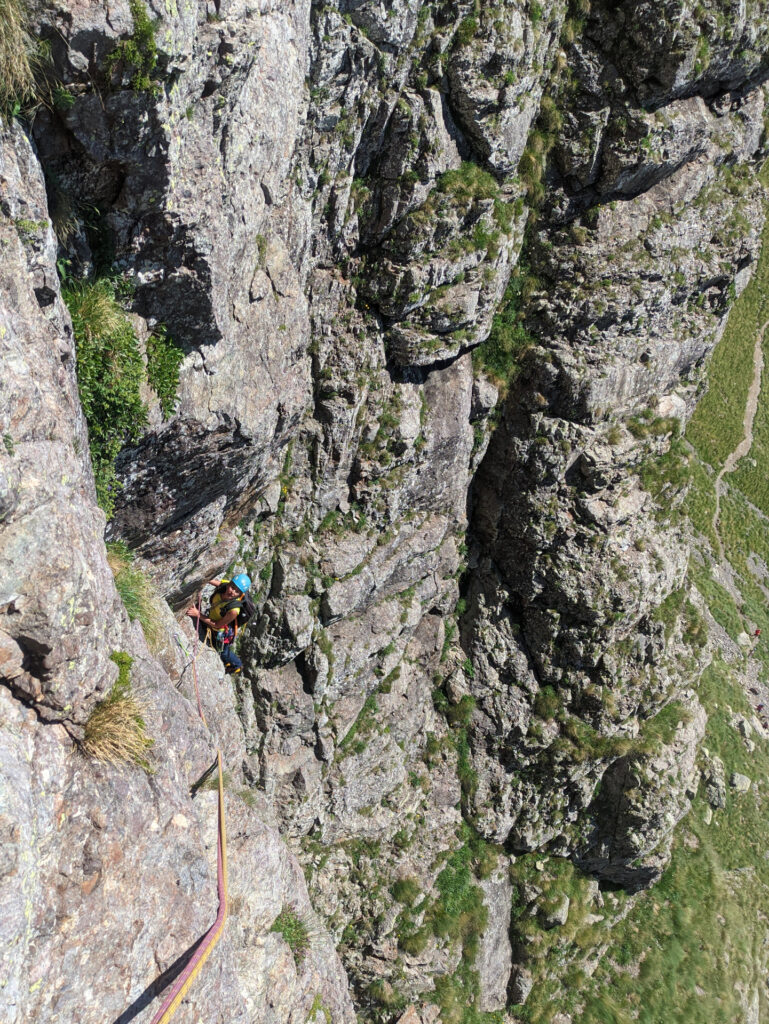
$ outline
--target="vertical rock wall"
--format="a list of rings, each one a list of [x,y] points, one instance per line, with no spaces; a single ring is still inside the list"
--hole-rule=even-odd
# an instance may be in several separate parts
[[[164,4],[35,5],[34,29],[49,41],[56,80],[69,99],[40,109],[29,134],[8,128],[1,158],[7,365],[0,536],[8,570],[0,609],[7,730],[6,890],[16,936],[4,996],[11,1021],[124,1012],[213,915],[209,793],[191,802],[186,788],[213,752],[187,701],[190,678],[179,653],[155,661],[121,609],[106,563],[75,386],[73,344],[54,265],[58,254],[72,276],[121,274],[144,332],[163,324],[185,353],[174,415],[152,408],[148,430],[118,458],[121,487],[107,536],[126,540],[176,610],[229,564],[248,567],[259,612],[242,641],[246,671],[233,689],[209,657],[203,695],[232,772],[233,914],[224,946],[185,1013],[246,1020],[352,1019],[344,974],[273,822],[302,854],[313,900],[341,949],[358,1008],[387,1019],[413,998],[429,1023],[436,979],[457,987],[465,1004],[500,1010],[517,990],[503,933],[508,855],[543,847],[633,889],[658,877],[675,823],[687,811],[704,716],[690,687],[702,666],[679,617],[667,633],[656,609],[685,583],[688,540],[679,524],[658,517],[648,481],[696,403],[705,362],[757,255],[765,195],[754,172],[764,153],[765,4],[735,5],[726,19],[713,4],[571,3],[254,3]],[[151,699],[157,775],[99,769],[73,752],[89,713],[115,680],[114,650],[129,652]],[[514,269],[524,281],[527,349],[502,398],[472,352],[488,335]],[[444,885],[469,867],[490,917],[473,976],[464,940],[440,929]],[[285,903],[313,922],[311,953],[299,967],[271,924]],[[144,10],[154,26],[145,88],[126,49]],[[93,1006],[72,987],[74,949],[82,950]],[[489,868],[469,823],[496,850]],[[120,949],[113,965],[97,963],[99,948]],[[417,888],[416,913],[397,898]],[[31,919],[17,892],[33,891]],[[33,962],[51,971],[26,983]],[[655,503],[676,503],[673,485]]]
[[[563,108],[544,208],[525,252],[532,290],[525,323],[533,339],[476,482],[472,532],[477,539],[478,570],[470,585],[472,608],[462,626],[477,665],[474,761],[480,778],[474,820],[487,835],[525,849],[556,840],[559,851],[574,850],[583,864],[627,885],[659,873],[659,843],[689,804],[683,797],[695,775],[693,757],[705,720],[688,687],[699,668],[654,617],[664,597],[683,586],[688,558],[688,538],[670,520],[663,526],[658,512],[676,501],[675,485],[654,500],[648,492],[649,466],[668,449],[694,407],[706,355],[720,336],[733,295],[745,285],[760,244],[765,194],[751,164],[765,153],[760,54],[727,59],[725,35],[743,39],[733,25],[721,25],[712,42],[723,70],[686,71],[694,41],[673,56],[661,45],[670,22],[652,20],[640,63],[611,33],[617,22],[635,26],[642,12],[624,4],[619,12],[597,6],[569,53],[571,74],[558,99]],[[680,800],[629,773],[618,753],[673,698],[691,706],[677,743],[686,747],[666,759],[678,763]],[[623,811],[615,801],[590,801],[603,783],[634,793]],[[648,800],[668,805],[659,818],[632,807]],[[574,772],[574,743],[583,748],[584,765]],[[543,784],[543,766],[553,772],[552,783]],[[617,741],[603,745],[592,731]]]
[[[232,920],[223,941],[177,1019],[304,1021],[313,1006],[323,1005],[340,1021],[353,1020],[347,983],[331,943],[310,906],[300,867],[242,787],[243,737],[229,684],[222,678],[218,659],[210,653],[199,658],[200,686],[213,737],[201,723],[191,701],[190,647],[166,608],[161,628],[168,634],[157,661],[148,650],[138,623],[131,625],[116,590],[103,547],[104,515],[97,507],[87,454],[87,436],[77,398],[72,327],[58,294],[54,242],[39,163],[22,129],[4,128],[0,144],[2,283],[0,343],[3,347],[2,500],[0,526],[0,658],[2,663],[0,769],[0,901],[4,931],[0,1017],[11,1024],[24,1021],[149,1019],[168,976],[216,917],[216,797],[206,790],[191,800],[190,787],[210,763],[218,743],[231,770],[226,800],[230,834]],[[79,747],[90,713],[117,680],[116,652],[130,657],[132,687],[144,704],[147,729],[155,744],[147,753],[148,769],[107,767],[84,755]],[[285,905],[302,917],[311,932],[310,948],[300,967],[281,936],[268,930]]]

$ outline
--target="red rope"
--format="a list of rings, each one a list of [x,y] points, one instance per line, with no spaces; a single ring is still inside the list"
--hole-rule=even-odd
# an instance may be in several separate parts
[[[216,918],[187,964],[175,981],[162,1006],[152,1019],[151,1024],[167,1024],[177,1009],[222,934],[227,915],[227,882],[226,827],[224,808],[223,777],[221,752],[217,749],[218,784],[217,885],[219,904]],[[207,726],[201,703],[197,671],[197,655],[199,640],[200,622],[197,618],[193,651],[193,676],[198,709],[201,720]],[[196,600],[196,606],[200,612],[200,592]]]
[[[226,831],[224,815],[223,784],[221,754],[217,751],[219,775],[219,824],[217,858],[217,882],[219,902],[217,917],[188,963],[176,980],[163,1005],[153,1018],[150,1024],[167,1024],[177,1009],[222,934],[227,915],[227,874],[226,851]]]

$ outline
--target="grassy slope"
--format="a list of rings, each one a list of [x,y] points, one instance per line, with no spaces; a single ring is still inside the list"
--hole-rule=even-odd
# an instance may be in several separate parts
[[[740,461],[731,481],[745,496],[765,514],[769,517],[769,480],[765,469],[769,463],[769,401],[766,394],[769,375],[769,327],[764,334],[763,343],[764,368],[762,392],[753,426],[753,445],[748,457]],[[748,298],[739,321],[744,322],[744,328],[735,326],[735,330],[744,331],[746,338],[751,332],[754,341],[757,332],[769,319],[769,223],[768,219],[763,236],[762,258],[752,281],[738,301]],[[762,173],[763,181],[767,185],[768,166]]]
[[[518,1015],[530,1024],[548,1024],[559,1009],[569,1012],[582,1024],[731,1024],[745,1020],[738,984],[750,991],[765,988],[757,966],[767,959],[759,953],[769,918],[769,861],[765,858],[769,796],[764,785],[759,794],[729,795],[726,809],[716,811],[710,824],[706,823],[707,802],[700,792],[685,823],[679,830],[670,866],[657,886],[637,899],[625,919],[611,929],[593,921],[585,912],[586,881],[567,864],[546,859],[544,877],[573,898],[569,920],[563,929],[543,930],[534,919],[527,919],[520,932],[528,947],[534,942],[538,962],[534,969],[540,982]],[[718,661],[707,670],[700,686],[700,698],[711,711],[705,746],[724,761],[727,780],[733,770],[759,781],[769,775],[769,744],[760,743],[750,754],[729,723],[729,709],[750,713],[741,688],[726,665]],[[590,950],[609,943],[592,977],[588,977],[583,965]],[[604,895],[614,913],[630,902],[622,892]],[[542,875],[533,874],[530,880],[542,886]],[[527,866],[516,864],[516,872],[526,873]]]
[[[689,816],[679,828],[670,865],[657,887],[637,898],[624,919],[611,929],[585,918],[581,899],[585,883],[576,876],[563,879],[550,859],[544,871],[572,895],[574,920],[564,928],[546,932],[532,919],[517,925],[522,939],[537,950],[535,973],[538,983],[518,1016],[530,1024],[548,1024],[559,1010],[568,1010],[582,1024],[736,1024],[745,1020],[744,992],[761,994],[760,1019],[769,1019],[765,980],[767,953],[763,948],[769,931],[769,741],[758,739],[751,753],[730,722],[730,710],[752,714],[737,675],[748,663],[726,665],[718,656],[700,681],[699,696],[709,715],[705,747],[724,761],[727,781],[734,770],[756,781],[758,790],[740,796],[728,789],[727,805],[707,823],[708,807],[701,787]],[[753,450],[727,479],[721,504],[720,532],[742,599],[741,606],[711,575],[715,475],[742,436],[742,418],[751,375],[753,346],[757,332],[769,316],[769,222],[760,263],[750,285],[734,306],[725,335],[709,366],[709,388],[688,428],[690,490],[684,510],[701,538],[703,559],[693,559],[690,575],[716,619],[734,639],[744,628],[756,625],[769,636],[769,577],[762,586],[750,571],[748,559],[756,555],[769,565],[769,329],[764,340],[765,374],[755,423]],[[609,944],[590,978],[584,971],[585,952]],[[756,649],[761,679],[769,674],[769,642]],[[621,910],[629,899],[620,893],[607,896],[613,910]],[[525,875],[525,864],[514,869]]]
[[[708,389],[687,429],[687,437],[707,463],[716,470],[721,468],[729,453],[733,451],[743,436],[743,414],[752,376],[752,363],[756,332],[769,316],[769,261],[762,258],[751,280],[734,305],[722,343],[717,346],[710,364],[708,378]],[[769,220],[763,234],[763,250],[766,251],[769,240]]]
[[[749,989],[763,988],[763,980],[756,976],[757,951],[766,933],[766,916],[769,912],[769,862],[765,858],[769,801],[764,787],[759,796],[728,794],[726,809],[716,811],[710,824],[706,824],[706,802],[701,792],[677,838],[671,863],[658,886],[642,897],[627,918],[611,934],[611,946],[588,986],[586,1007],[579,1019],[582,1024],[625,1024],[637,1019],[642,1024],[723,1024],[745,1020],[737,982]],[[732,771],[739,771],[758,781],[769,774],[769,746],[761,742],[751,755],[731,726],[727,707],[748,712],[741,687],[735,682],[729,669],[719,661],[706,670],[700,688],[700,697],[710,713],[705,745],[724,760],[727,779]]]

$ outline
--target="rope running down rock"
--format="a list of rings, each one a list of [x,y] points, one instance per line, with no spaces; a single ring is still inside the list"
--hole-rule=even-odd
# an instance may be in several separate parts
[[[152,1019],[151,1024],[166,1024],[170,1021],[222,934],[227,916],[227,879],[226,828],[224,807],[223,776],[221,751],[217,749],[218,787],[218,831],[217,854],[217,881],[219,904],[217,917],[172,987],[163,1005]],[[196,628],[192,662],[194,683],[198,710],[201,720],[207,729],[207,724],[200,700],[197,669],[197,657],[199,638],[198,629]],[[200,608],[200,593],[196,604]]]

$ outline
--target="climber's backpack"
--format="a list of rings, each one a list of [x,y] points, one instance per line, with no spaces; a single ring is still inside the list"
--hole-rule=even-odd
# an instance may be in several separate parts
[[[238,608],[238,613],[236,621],[236,625],[237,629],[243,628],[250,620],[256,612],[256,607],[249,593],[246,593],[241,596],[225,604],[221,608],[221,614],[234,608]],[[223,593],[230,580],[223,580],[215,590],[214,593]]]
[[[238,628],[244,627],[254,615],[256,611],[256,607],[249,593],[245,593],[240,601],[240,609],[238,613],[237,622]]]

